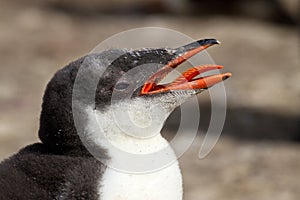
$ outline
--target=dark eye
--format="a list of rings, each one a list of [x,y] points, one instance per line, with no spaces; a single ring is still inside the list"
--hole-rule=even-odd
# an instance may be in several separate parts
[[[128,88],[129,86],[129,84],[124,82],[122,82],[117,84],[116,83],[115,89],[120,90],[124,90]]]

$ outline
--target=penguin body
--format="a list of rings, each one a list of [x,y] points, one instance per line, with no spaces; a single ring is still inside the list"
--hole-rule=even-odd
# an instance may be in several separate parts
[[[198,52],[218,42],[214,39],[203,39],[176,49],[170,49],[114,50],[110,50],[97,54],[90,54],[71,63],[57,72],[49,82],[44,94],[40,119],[39,137],[41,142],[27,146],[11,157],[1,162],[0,167],[0,189],[1,199],[79,199],[102,200],[135,200],[139,199],[152,200],[168,199],[177,200],[182,200],[182,179],[176,155],[172,150],[167,141],[160,135],[160,131],[169,115],[175,108],[188,99],[211,86],[228,78],[231,74],[221,74],[197,79],[193,79],[203,68],[194,68],[184,73],[175,81],[166,85],[159,85],[160,80],[181,63]],[[145,168],[150,167],[140,160],[124,160],[123,155],[131,155],[143,157],[150,154],[155,154],[165,148],[170,149],[164,156],[174,161],[155,170],[150,168],[143,173],[133,173],[128,166]],[[115,168],[123,159],[124,170]],[[130,74],[133,70],[145,64],[147,67]],[[153,158],[153,163],[159,162],[161,154]],[[204,70],[220,69],[217,67],[209,67]],[[182,82],[182,77],[187,80]]]
[[[99,179],[105,170],[105,166],[91,156],[87,157],[72,155],[62,155],[50,153],[44,145],[40,143],[36,143],[28,146],[21,150],[15,155],[10,158],[3,161],[0,166],[0,189],[1,199],[5,200],[18,199],[46,199],[95,199],[99,199],[98,189],[97,184]]]
[[[105,200],[116,199],[139,199],[145,195],[149,195],[156,189],[161,190],[163,185],[155,185],[149,190],[145,189],[141,193],[140,188],[145,185],[147,181],[151,181],[157,175],[134,175],[118,172],[112,169],[107,171],[107,166],[102,163],[91,155],[78,137],[72,114],[72,90],[79,68],[83,65],[88,65],[90,73],[103,72],[103,67],[112,61],[108,59],[111,54],[115,54],[114,58],[125,53],[121,50],[112,50],[101,54],[93,54],[79,59],[71,63],[57,72],[50,81],[47,86],[43,99],[42,110],[40,120],[39,136],[42,142],[30,145],[21,150],[15,155],[1,162],[0,169],[0,190],[1,198],[6,199],[84,199],[97,200],[101,199]],[[115,66],[123,61],[116,60],[106,71],[99,83],[105,86],[105,95],[94,97],[100,99],[95,102],[101,111],[107,110],[108,103],[111,95],[110,85],[116,83],[116,77],[120,76],[121,72],[130,69],[126,64],[123,70]],[[88,114],[84,111],[81,120],[88,127],[93,125],[88,124]],[[79,106],[80,110],[86,110],[90,106],[89,102],[85,102]],[[110,159],[105,150],[100,147],[99,150],[104,159]],[[140,180],[145,184],[138,184],[139,187],[128,189],[129,184],[137,184]],[[179,167],[177,163],[176,170],[171,170],[169,176],[173,176],[174,171],[180,176]],[[180,193],[181,189],[181,178],[178,187]],[[95,67],[91,65],[97,62],[101,63]],[[159,191],[152,195],[159,195]],[[164,144],[166,144],[165,140],[161,138]],[[154,199],[150,195],[148,199]],[[160,197],[165,199],[166,195]],[[88,101],[85,98],[81,101]],[[155,56],[148,55],[150,58]]]
[[[100,189],[100,193],[103,199],[111,199],[134,200],[138,200],[142,198],[148,200],[157,199],[155,200],[174,199],[182,199],[182,179],[181,174],[178,163],[176,162],[171,165],[167,167],[157,171],[151,173],[141,174],[130,174],[121,172],[108,168],[104,173],[101,182],[103,184]]]

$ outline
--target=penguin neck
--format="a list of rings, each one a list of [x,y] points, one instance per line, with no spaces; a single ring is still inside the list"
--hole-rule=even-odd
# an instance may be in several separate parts
[[[163,118],[152,121],[151,127],[146,127],[149,123],[147,115],[143,111],[136,109],[129,111],[129,116],[127,115],[128,113],[123,110],[120,110],[120,106],[124,108],[124,105],[119,105],[115,107],[112,107],[104,112],[102,111],[93,110],[92,108],[88,108],[86,112],[88,113],[88,124],[85,131],[85,136],[89,141],[93,141],[96,146],[106,149],[109,157],[112,159],[116,159],[113,153],[110,152],[111,148],[116,148],[122,151],[133,154],[146,154],[158,152],[169,145],[167,141],[161,136],[160,131],[164,123]],[[134,125],[133,119],[130,117],[131,114],[136,117],[137,121]],[[122,114],[127,113],[126,116]],[[118,112],[114,111],[118,110]]]

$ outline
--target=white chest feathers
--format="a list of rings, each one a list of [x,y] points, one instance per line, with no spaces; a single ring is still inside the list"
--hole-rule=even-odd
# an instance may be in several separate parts
[[[80,137],[96,146],[105,149],[110,159],[103,162],[108,166],[99,183],[99,192],[100,200],[182,200],[182,179],[176,156],[169,144],[159,133],[168,114],[166,110],[162,108],[148,108],[146,100],[136,100],[129,103],[124,102],[119,104],[114,104],[105,111],[101,112],[87,109],[88,117],[88,123],[85,129],[85,133]],[[90,151],[93,155],[97,157],[97,148],[95,152]],[[146,172],[144,173],[131,173],[129,172]]]
[[[106,170],[99,184],[100,189],[99,190],[100,200],[182,200],[182,179],[179,167],[177,161],[171,165],[165,168],[155,172],[144,174],[129,174],[117,171],[113,169],[109,168]]]

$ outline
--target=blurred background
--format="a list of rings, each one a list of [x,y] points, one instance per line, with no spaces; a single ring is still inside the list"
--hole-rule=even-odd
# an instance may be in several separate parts
[[[198,159],[197,155],[200,148],[200,136],[180,160],[184,178],[185,200],[203,199],[210,200],[233,200],[238,199],[285,200],[298,199],[300,195],[300,81],[299,0],[209,0],[66,0],[46,0],[42,1],[32,0],[0,0],[0,160],[14,154],[23,146],[38,141],[37,133],[41,100],[46,84],[56,70],[90,51],[100,42],[114,34],[133,28],[149,26],[165,27],[176,30],[196,39],[214,37],[222,42],[222,46],[210,48],[208,51],[216,63],[225,66],[225,70],[232,72],[233,76],[225,83],[228,101],[227,116],[224,129],[220,139],[212,152],[203,160]],[[206,131],[210,116],[209,94],[199,95],[201,114],[199,136]],[[177,129],[181,110],[176,110],[169,118],[163,131],[167,137]]]

